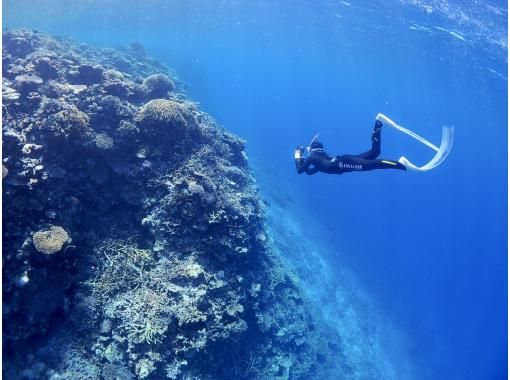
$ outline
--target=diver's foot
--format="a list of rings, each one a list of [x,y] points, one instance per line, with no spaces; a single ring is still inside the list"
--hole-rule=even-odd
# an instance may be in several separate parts
[[[395,163],[397,164],[396,167],[398,169],[406,171],[407,170],[407,166],[404,163],[406,162],[404,157],[402,157]]]
[[[399,162],[397,162],[396,168],[400,170],[404,170],[405,171],[407,170],[406,166],[402,164]]]

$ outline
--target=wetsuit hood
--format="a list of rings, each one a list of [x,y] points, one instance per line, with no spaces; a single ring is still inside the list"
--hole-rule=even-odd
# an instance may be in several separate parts
[[[324,153],[324,148],[322,143],[318,141],[314,141],[310,146],[310,153]]]
[[[310,146],[311,150],[318,149],[323,149],[324,147],[322,143],[318,141],[314,141]]]

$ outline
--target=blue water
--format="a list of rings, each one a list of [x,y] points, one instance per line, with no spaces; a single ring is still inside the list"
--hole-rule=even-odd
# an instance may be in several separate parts
[[[247,139],[251,163],[265,197],[283,213],[295,214],[305,236],[325,249],[325,259],[333,273],[340,275],[340,268],[349,268],[389,328],[386,339],[399,348],[396,362],[412,366],[417,379],[504,379],[507,372],[507,46],[507,4],[502,1],[381,1],[199,1],[116,1],[3,1],[4,27],[28,27],[102,46],[116,46],[139,40],[150,54],[167,63],[189,87],[188,94],[225,127]],[[454,149],[444,164],[429,173],[379,171],[331,176],[321,174],[296,176],[292,156],[296,144],[305,145],[317,131],[330,154],[358,153],[368,149],[375,115],[380,111],[439,145],[442,125],[455,126]],[[403,155],[420,164],[432,159],[433,151],[392,130],[383,130],[383,158],[396,159]]]

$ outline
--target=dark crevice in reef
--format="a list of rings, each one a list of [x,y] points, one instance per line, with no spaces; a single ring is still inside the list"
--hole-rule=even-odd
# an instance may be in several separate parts
[[[315,344],[320,335],[316,320],[293,277],[289,275],[272,246],[265,227],[264,209],[244,154],[244,141],[218,126],[211,117],[184,96],[179,79],[164,66],[146,56],[139,43],[123,49],[98,49],[63,38],[57,39],[29,29],[3,32],[3,268],[4,376],[9,379],[288,379],[333,378]]]

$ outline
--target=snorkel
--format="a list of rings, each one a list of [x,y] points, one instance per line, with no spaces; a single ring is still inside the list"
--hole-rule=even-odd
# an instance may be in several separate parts
[[[322,144],[318,143],[319,134],[316,134],[312,139],[308,147],[304,148],[303,146],[299,146],[295,148],[294,155],[294,159],[296,167],[297,168],[299,174],[301,168],[304,164],[306,159],[309,157],[312,152],[323,151],[322,146]],[[321,148],[317,148],[312,149],[312,145],[316,142],[319,144],[315,144],[321,146]]]
[[[314,142],[318,140],[319,136],[319,133],[317,133],[312,139],[309,145],[306,149],[308,156],[311,152],[311,147]]]
[[[319,137],[319,134],[316,134],[311,141],[308,147],[306,148],[299,146],[295,149],[294,154],[294,158],[296,165],[296,167],[299,167],[304,161],[307,157],[309,157],[312,151],[316,151],[318,149],[312,149],[311,147],[314,142],[316,142]]]

